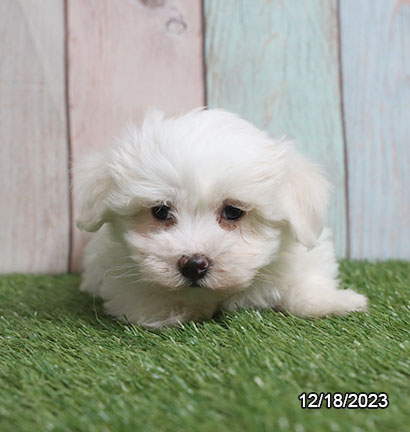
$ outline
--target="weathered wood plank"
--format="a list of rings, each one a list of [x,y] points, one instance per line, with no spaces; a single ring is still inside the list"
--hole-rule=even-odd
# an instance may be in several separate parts
[[[129,119],[139,121],[149,107],[157,106],[169,114],[177,114],[204,104],[202,63],[201,0],[136,0],[132,1],[106,0],[68,0],[69,76],[70,125],[73,162],[91,148],[104,147]],[[81,269],[81,251],[87,237],[73,226],[72,270]],[[77,203],[74,199],[73,215],[75,219],[78,215]]]
[[[229,1],[205,0],[205,27],[207,83],[207,106],[225,108],[240,114],[277,137],[284,135],[297,140],[298,148],[324,166],[330,179],[335,186],[329,217],[329,224],[333,228],[338,256],[344,256],[346,249],[346,207],[344,165],[344,149],[341,112],[341,97],[339,89],[338,32],[336,0],[301,1],[297,0],[278,1],[248,0],[235,0]]]
[[[372,259],[389,258],[410,258],[410,50],[410,0],[405,0],[340,0],[344,100],[348,156],[349,190],[350,202],[351,254],[353,258],[368,258]]]
[[[64,45],[64,25],[63,0],[1,0],[0,5],[0,168],[1,175],[0,190],[1,209],[0,214],[0,272],[66,272],[68,267],[69,239],[69,202],[65,102]]]

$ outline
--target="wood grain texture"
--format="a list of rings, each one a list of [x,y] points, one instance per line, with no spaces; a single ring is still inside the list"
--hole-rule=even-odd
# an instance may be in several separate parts
[[[201,0],[68,0],[69,85],[70,131],[73,163],[92,148],[105,147],[129,120],[139,121],[149,107],[157,106],[168,114],[178,114],[204,104],[201,16]],[[81,251],[88,237],[73,226],[72,269],[76,271],[81,268]],[[78,207],[74,196],[73,219],[78,216]]]
[[[340,0],[343,80],[349,180],[351,243],[351,254],[353,258],[381,259],[386,258],[410,258],[410,45],[410,0],[364,0],[359,2],[354,0]]]
[[[330,207],[329,224],[333,229],[338,256],[344,256],[346,251],[346,206],[344,164],[344,150],[339,82],[337,0],[302,1],[298,0],[234,0],[228,1],[204,0],[207,83],[207,104],[211,107],[221,107],[238,113],[258,126],[269,131],[273,137],[287,136],[296,140],[299,149],[323,165],[335,187]]]
[[[1,0],[0,5],[0,168],[1,175],[0,190],[1,209],[0,214],[0,272],[36,272],[51,273],[67,271],[69,248],[69,200],[65,104],[64,59],[64,27],[63,0]]]

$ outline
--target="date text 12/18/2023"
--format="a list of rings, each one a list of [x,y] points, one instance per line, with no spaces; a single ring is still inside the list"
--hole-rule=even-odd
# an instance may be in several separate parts
[[[309,393],[301,393],[298,398],[300,400],[302,409],[319,409],[323,407],[328,409],[332,408],[339,409],[386,409],[389,405],[388,395],[385,393],[356,393],[352,392],[346,393],[341,393],[337,392],[333,393],[319,393],[311,392]]]

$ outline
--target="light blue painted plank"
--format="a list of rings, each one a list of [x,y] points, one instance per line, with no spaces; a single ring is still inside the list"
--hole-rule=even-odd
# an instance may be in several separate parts
[[[348,160],[350,208],[351,250],[353,258],[410,258],[410,33],[410,0],[341,0],[341,24],[343,79]]]
[[[284,135],[296,140],[300,150],[322,164],[335,187],[329,217],[329,225],[333,228],[338,256],[344,256],[346,251],[346,216],[343,138],[339,84],[338,49],[338,30],[336,0],[301,1],[297,0],[276,1],[250,0],[205,0],[204,6],[206,31],[205,36],[207,79],[207,103],[209,107],[221,107],[238,113],[276,137]]]

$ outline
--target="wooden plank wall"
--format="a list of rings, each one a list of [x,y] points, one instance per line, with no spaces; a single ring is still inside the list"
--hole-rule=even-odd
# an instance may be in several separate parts
[[[1,0],[0,5],[0,192],[0,272],[63,272],[67,270],[69,250],[69,228],[70,224],[68,170],[68,150],[66,123],[64,55],[64,15],[63,0]]]
[[[356,258],[383,259],[392,257],[410,259],[410,45],[410,0],[375,0],[369,1],[341,0],[341,23],[343,79],[346,134],[349,165],[350,229],[351,257]]]
[[[1,0],[0,6],[0,167],[2,178],[0,185],[0,272],[62,272],[81,269],[80,256],[86,237],[75,228],[74,220],[78,213],[76,200],[69,197],[69,167],[91,148],[105,147],[128,119],[139,121],[148,107],[157,105],[169,114],[177,114],[205,103],[235,111],[276,136],[286,135],[296,140],[300,149],[322,163],[335,186],[329,221],[334,230],[338,257],[349,255],[355,258],[410,258],[410,113],[410,0],[226,0],[6,0]]]

